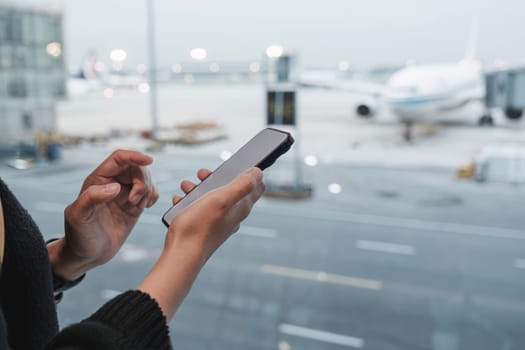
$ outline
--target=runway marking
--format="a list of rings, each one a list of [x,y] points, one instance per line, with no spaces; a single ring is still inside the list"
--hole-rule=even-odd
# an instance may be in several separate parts
[[[277,231],[273,229],[264,228],[251,226],[241,226],[241,227],[238,233],[239,234],[243,236],[248,236],[261,238],[272,239],[277,238]]]
[[[383,287],[383,282],[378,280],[374,280],[348,276],[325,273],[327,272],[306,270],[282,266],[270,265],[262,265],[259,270],[263,273],[286,277],[308,280],[323,283],[328,283],[351,287],[375,290],[381,290]]]
[[[372,251],[385,253],[405,255],[415,255],[416,249],[414,246],[377,241],[361,240],[356,241],[356,246],[358,249]]]
[[[148,250],[140,246],[127,243],[125,243],[118,252],[115,257],[115,258],[124,262],[129,263],[144,261],[156,256]]]
[[[516,268],[523,269],[525,269],[525,259],[521,259],[517,258],[519,259],[515,259],[513,266]]]
[[[492,238],[519,240],[525,240],[525,230],[510,229],[504,228],[451,223],[447,223],[414,219],[407,219],[395,217],[380,216],[367,214],[359,214],[331,211],[321,211],[305,209],[287,208],[277,208],[264,205],[260,209],[277,215],[294,216],[300,218],[331,221],[335,221],[402,228],[415,230],[434,231],[449,233]],[[37,210],[47,212],[63,212],[67,204],[51,202],[37,202],[35,205]],[[161,218],[151,214],[143,214],[139,220],[138,224],[157,224],[161,223]]]
[[[284,334],[305,338],[316,340],[328,343],[340,345],[348,347],[357,348],[363,348],[365,343],[363,339],[345,335],[338,334],[320,330],[309,328],[297,326],[289,324],[281,324],[279,327],[279,331]]]
[[[109,289],[105,289],[101,291],[101,297],[106,300],[112,299],[122,293],[123,292],[115,290]]]
[[[291,216],[307,219],[346,222],[350,223],[394,227],[415,230],[432,231],[473,236],[504,239],[521,240],[525,240],[525,230],[463,224],[441,222],[404,218],[365,214],[359,214],[348,212],[342,212],[326,210],[315,210],[303,208],[297,208],[270,206],[261,206],[262,211],[276,215]]]

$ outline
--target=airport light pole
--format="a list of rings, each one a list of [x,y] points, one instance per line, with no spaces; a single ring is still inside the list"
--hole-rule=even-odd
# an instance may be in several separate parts
[[[154,141],[158,139],[158,122],[157,99],[156,55],[155,52],[156,49],[155,44],[155,27],[154,0],[146,0],[147,6],[148,49],[149,63],[149,79],[150,91],[149,89],[150,97],[150,109],[152,126],[151,133],[151,137]]]

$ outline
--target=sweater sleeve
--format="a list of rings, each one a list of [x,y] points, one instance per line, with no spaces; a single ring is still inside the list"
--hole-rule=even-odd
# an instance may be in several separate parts
[[[165,349],[172,349],[166,319],[156,301],[147,294],[135,290],[123,293],[109,301],[87,319],[81,322],[67,327],[57,334],[47,346],[45,350],[86,349],[116,349],[120,350]]]

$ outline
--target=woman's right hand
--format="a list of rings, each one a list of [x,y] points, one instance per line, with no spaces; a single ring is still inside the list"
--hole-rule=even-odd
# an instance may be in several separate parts
[[[177,216],[170,225],[166,240],[165,249],[188,245],[202,249],[205,260],[226,240],[239,229],[239,225],[249,214],[253,206],[261,196],[265,189],[261,170],[257,168],[252,168],[240,175],[229,184],[210,192],[195,202]],[[183,181],[180,188],[186,193],[190,192],[196,185],[189,181]],[[201,169],[197,175],[202,182],[211,172],[206,169]],[[173,204],[177,203],[182,198],[174,195]]]
[[[200,270],[216,249],[238,229],[240,224],[249,214],[251,210],[264,191],[262,171],[257,168],[251,168],[240,175],[229,184],[210,192],[187,207],[174,219],[169,228],[165,242],[165,246],[160,258],[141,284],[138,289],[147,293],[157,301],[169,321],[189,291]],[[188,192],[196,185],[188,181],[184,181],[181,186],[184,192]],[[199,179],[203,180],[210,172],[202,169],[198,174]],[[178,201],[181,197],[174,197],[174,202]]]

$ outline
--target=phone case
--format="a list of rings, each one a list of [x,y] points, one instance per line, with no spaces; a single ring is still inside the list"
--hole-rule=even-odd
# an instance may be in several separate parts
[[[277,148],[262,161],[256,165],[254,165],[262,170],[263,170],[271,166],[278,158],[289,150],[294,142],[294,140],[290,133],[286,133],[288,134],[288,136],[284,143],[282,144]],[[267,128],[273,130],[274,130],[285,133],[284,131],[272,128]]]

